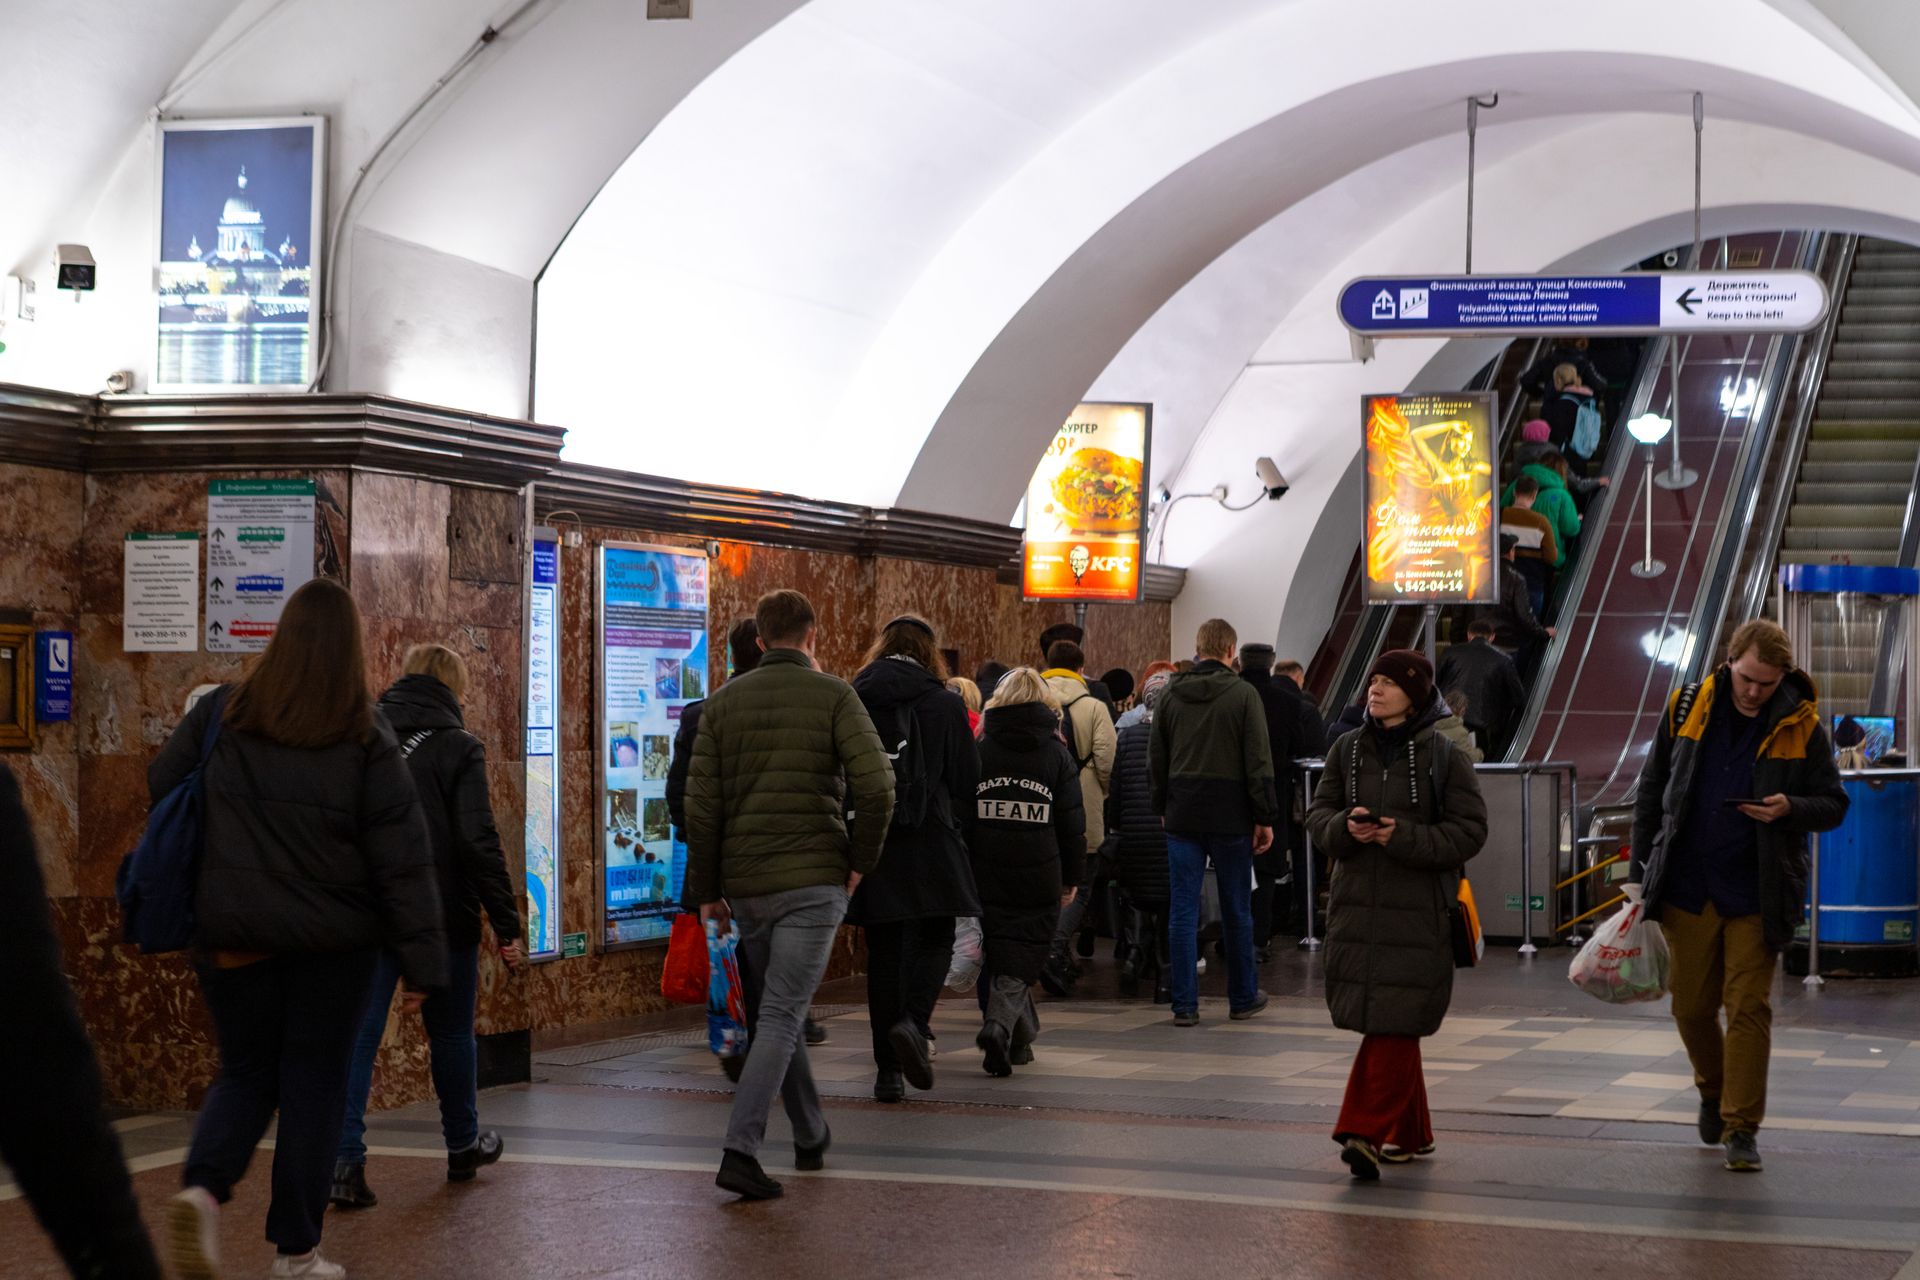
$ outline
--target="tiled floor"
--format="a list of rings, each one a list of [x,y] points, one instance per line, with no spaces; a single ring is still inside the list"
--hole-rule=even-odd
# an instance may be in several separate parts
[[[1327,1138],[1355,1038],[1328,1025],[1314,961],[1289,952],[1262,972],[1275,1004],[1260,1020],[1228,1023],[1210,973],[1201,1027],[1174,1029],[1163,1007],[1109,998],[1111,963],[1097,960],[1083,1000],[1045,1003],[1037,1063],[1004,1081],[980,1073],[971,1004],[958,996],[939,1007],[938,1087],[896,1107],[871,1101],[866,1024],[854,983],[822,993],[831,1043],[814,1051],[835,1137],[825,1174],[793,1174],[789,1130],[776,1112],[763,1159],[789,1193],[771,1205],[736,1205],[710,1185],[731,1093],[694,1026],[541,1053],[534,1084],[485,1094],[484,1121],[506,1136],[508,1159],[465,1189],[442,1181],[437,1116],[430,1104],[376,1117],[370,1135],[378,1209],[330,1218],[326,1246],[356,1277],[875,1276],[1338,1276],[1367,1273],[1502,1280],[1577,1269],[1621,1277],[1920,1277],[1920,1004],[1911,985],[1833,987],[1814,999],[1783,981],[1764,1175],[1733,1176],[1692,1135],[1691,1080],[1663,1009],[1599,1006],[1564,983],[1564,952],[1527,964],[1504,952],[1460,980],[1453,1017],[1425,1050],[1440,1151],[1367,1187],[1351,1183]],[[192,1117],[150,1114],[121,1122],[149,1213],[174,1185]],[[222,1238],[234,1275],[263,1275],[271,1252],[259,1239],[266,1179],[262,1162],[225,1215]],[[18,1201],[0,1204],[0,1274],[29,1280],[61,1274]]]

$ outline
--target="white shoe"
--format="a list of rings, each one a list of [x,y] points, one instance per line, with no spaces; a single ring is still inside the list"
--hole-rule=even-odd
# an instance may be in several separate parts
[[[167,1211],[167,1252],[173,1273],[180,1280],[219,1280],[219,1205],[214,1196],[202,1187],[188,1187],[170,1198]]]
[[[1205,958],[1201,957],[1196,960],[1196,975],[1204,975],[1207,970],[1207,962]]]
[[[283,1255],[277,1258],[267,1280],[286,1280],[293,1277],[302,1280],[345,1280],[347,1273],[343,1266],[325,1260],[317,1249],[305,1255],[291,1257]]]

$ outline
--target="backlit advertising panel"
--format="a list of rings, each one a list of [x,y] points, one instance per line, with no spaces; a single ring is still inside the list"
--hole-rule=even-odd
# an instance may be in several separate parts
[[[1490,392],[1367,396],[1362,403],[1367,470],[1365,540],[1369,603],[1460,603],[1496,601],[1498,594],[1495,499],[1497,480],[1492,444],[1497,399]]]
[[[540,530],[533,542],[528,634],[525,853],[529,955],[539,960],[560,955],[561,857],[561,813],[558,734],[560,695],[559,629],[560,609],[560,547],[556,535]]]
[[[607,949],[667,939],[683,885],[688,852],[670,823],[666,787],[674,738],[687,703],[707,697],[709,563],[702,551],[608,543],[601,548],[599,609],[600,693],[599,735],[603,947]]]
[[[1146,514],[1146,486],[1151,406],[1139,404],[1090,403],[1079,405],[1051,442],[1028,487],[1023,555],[1023,594],[1026,599],[1101,602],[1131,602],[1139,600],[1143,582],[1143,548]]]

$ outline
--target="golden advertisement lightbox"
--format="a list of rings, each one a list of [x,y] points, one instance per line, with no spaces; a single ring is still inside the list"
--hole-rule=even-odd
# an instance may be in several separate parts
[[[1033,476],[1028,490],[1023,558],[1023,596],[1029,600],[1132,602],[1139,599],[1143,580],[1142,549],[1146,515],[1146,472],[1150,426],[1149,405],[1096,403],[1079,405],[1054,438]]]
[[[1371,603],[1492,603],[1498,598],[1496,484],[1492,425],[1496,417],[1496,398],[1491,392],[1368,396],[1363,401],[1366,460],[1366,530],[1367,599]]]

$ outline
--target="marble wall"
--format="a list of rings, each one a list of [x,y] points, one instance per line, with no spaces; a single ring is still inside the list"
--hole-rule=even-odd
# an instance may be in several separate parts
[[[197,684],[236,678],[244,660],[210,653],[130,654],[121,651],[122,545],[129,531],[205,530],[206,474],[92,474],[0,466],[0,609],[28,612],[38,627],[76,633],[75,720],[44,728],[33,752],[0,755],[22,782],[73,985],[101,1055],[111,1099],[120,1106],[196,1106],[215,1066],[209,1026],[184,957],[142,957],[121,943],[113,874],[146,820],[145,767],[178,721],[186,693]],[[426,640],[449,644],[470,664],[467,724],[485,745],[497,823],[518,888],[523,871],[523,497],[374,471],[305,471],[317,480],[316,571],[346,580],[366,617],[370,681],[377,690],[397,678],[406,648]],[[1071,616],[1070,607],[1027,605],[990,570],[725,542],[714,560],[711,607],[717,638],[767,590],[791,586],[808,593],[822,616],[821,666],[844,677],[855,673],[878,626],[900,611],[926,615],[968,672],[988,658],[1024,662],[1044,626]],[[594,546],[604,540],[704,547],[703,541],[634,529],[590,528],[581,547],[562,547],[562,930],[597,937],[593,591]],[[484,1037],[571,1032],[660,1010],[660,947],[602,954],[595,943],[588,956],[550,961],[512,977],[486,949],[477,1028]],[[1093,608],[1088,621],[1090,667],[1139,666],[1170,653],[1167,604]],[[388,1106],[429,1095],[426,1047],[418,1019],[392,1019],[383,1046],[374,1104]],[[860,973],[864,958],[852,930],[843,935],[830,975]],[[724,677],[726,656],[716,642],[711,679]]]

